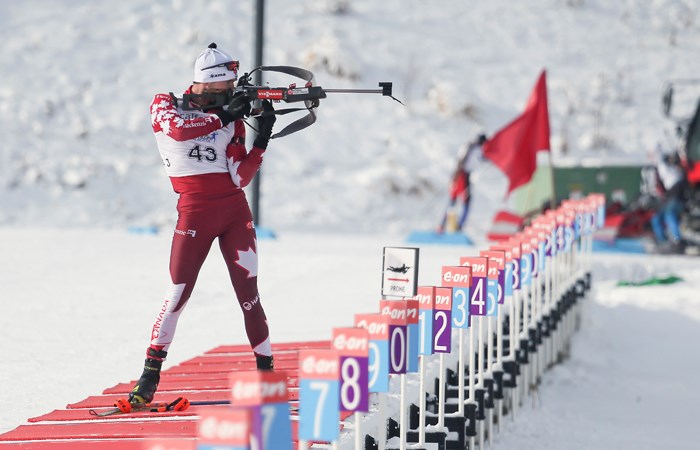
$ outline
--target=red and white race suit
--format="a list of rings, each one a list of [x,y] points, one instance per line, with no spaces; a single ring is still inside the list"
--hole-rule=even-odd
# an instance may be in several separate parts
[[[242,188],[250,182],[261,165],[264,149],[253,147],[249,153],[245,147],[245,124],[240,120],[225,125],[216,114],[199,111],[183,111],[167,93],[154,96],[150,109],[152,126],[163,163],[175,191],[180,195],[177,206],[178,218],[173,237],[170,259],[171,284],[152,328],[150,348],[167,351],[173,339],[178,319],[192,292],[200,269],[205,260],[213,242],[217,238],[240,306],[243,313],[247,336],[254,352],[261,355],[271,355],[267,319],[260,301],[257,285],[256,236],[251,212]]]

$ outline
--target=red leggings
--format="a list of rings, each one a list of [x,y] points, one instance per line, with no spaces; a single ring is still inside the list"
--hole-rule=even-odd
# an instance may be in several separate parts
[[[152,328],[151,348],[167,351],[173,339],[179,316],[190,297],[199,273],[214,240],[218,237],[220,249],[228,268],[230,278],[243,314],[248,339],[254,352],[263,355],[271,355],[269,332],[265,313],[260,301],[257,285],[257,269],[256,236],[251,213],[243,190],[237,190],[225,196],[183,195],[178,202],[178,219],[172,242],[170,261],[170,272],[172,283]]]

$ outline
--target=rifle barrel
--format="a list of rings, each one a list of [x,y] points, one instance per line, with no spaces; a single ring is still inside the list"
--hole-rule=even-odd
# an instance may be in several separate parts
[[[326,88],[322,89],[327,93],[377,93],[382,94],[384,90],[380,89],[324,89]]]

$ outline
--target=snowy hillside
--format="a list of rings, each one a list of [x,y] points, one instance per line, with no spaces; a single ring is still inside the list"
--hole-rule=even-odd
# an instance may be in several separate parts
[[[265,63],[309,67],[322,87],[376,87],[377,81],[394,81],[395,94],[407,107],[382,97],[336,94],[323,101],[317,125],[271,144],[263,169],[262,224],[281,230],[318,229],[403,232],[409,228],[434,227],[445,200],[447,180],[461,143],[481,130],[492,133],[520,112],[540,70],[547,68],[555,163],[643,161],[649,148],[670,124],[659,114],[660,85],[669,78],[690,78],[700,73],[700,4],[691,0],[536,0],[525,2],[490,0],[424,2],[417,0],[308,0],[297,2],[267,0]],[[163,172],[149,125],[148,106],[153,93],[185,90],[191,80],[193,58],[212,40],[239,58],[244,70],[252,67],[253,2],[209,1],[202,6],[181,0],[102,2],[32,0],[21,2],[0,1],[0,134],[0,225],[81,226],[172,225],[175,197]],[[471,226],[478,231],[502,197],[506,186],[496,169],[485,166],[475,181],[480,216]]]

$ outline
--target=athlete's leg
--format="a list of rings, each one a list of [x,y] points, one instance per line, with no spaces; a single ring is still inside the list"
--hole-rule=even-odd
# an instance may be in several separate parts
[[[655,238],[657,244],[661,244],[667,240],[665,234],[664,230],[664,226],[662,222],[663,213],[661,209],[654,214],[650,220],[650,222]]]
[[[272,356],[267,319],[259,295],[257,284],[257,270],[258,264],[255,232],[249,210],[242,212],[237,220],[229,226],[225,232],[219,236],[219,245],[229,271],[230,278],[243,313],[247,337],[254,352],[259,356]]]
[[[471,196],[467,193],[464,201],[463,204],[462,214],[461,215],[458,224],[458,229],[461,231],[464,227],[466,223],[468,217],[471,198]]]
[[[173,339],[178,319],[192,291],[199,271],[209,251],[213,238],[211,233],[205,233],[203,229],[198,230],[196,221],[181,214],[179,218],[173,238],[170,259],[170,271],[172,283],[168,290],[164,302],[152,328],[151,342],[148,348],[143,373],[130,393],[129,398],[130,403],[148,403],[152,401],[159,384],[162,362],[167,356],[168,349]]]
[[[667,232],[671,240],[675,243],[679,243],[681,239],[679,219],[682,208],[682,204],[679,199],[671,199],[664,209],[664,220]]]
[[[458,224],[458,230],[462,231],[468,217],[471,198],[470,181],[470,177],[469,173],[465,172],[463,179],[464,186],[462,193],[463,203],[463,207],[461,215]]]
[[[441,234],[445,231],[449,215],[453,209],[456,202],[456,197],[454,197],[450,196],[449,201],[444,213],[440,224],[437,231]]]
[[[207,256],[214,238],[205,228],[204,217],[181,214],[178,220],[172,242],[170,258],[170,266],[171,284],[168,288],[164,302],[157,316],[152,329],[150,348],[167,352],[175,333],[178,319],[192,292],[199,272]],[[198,218],[201,223],[196,223]]]

